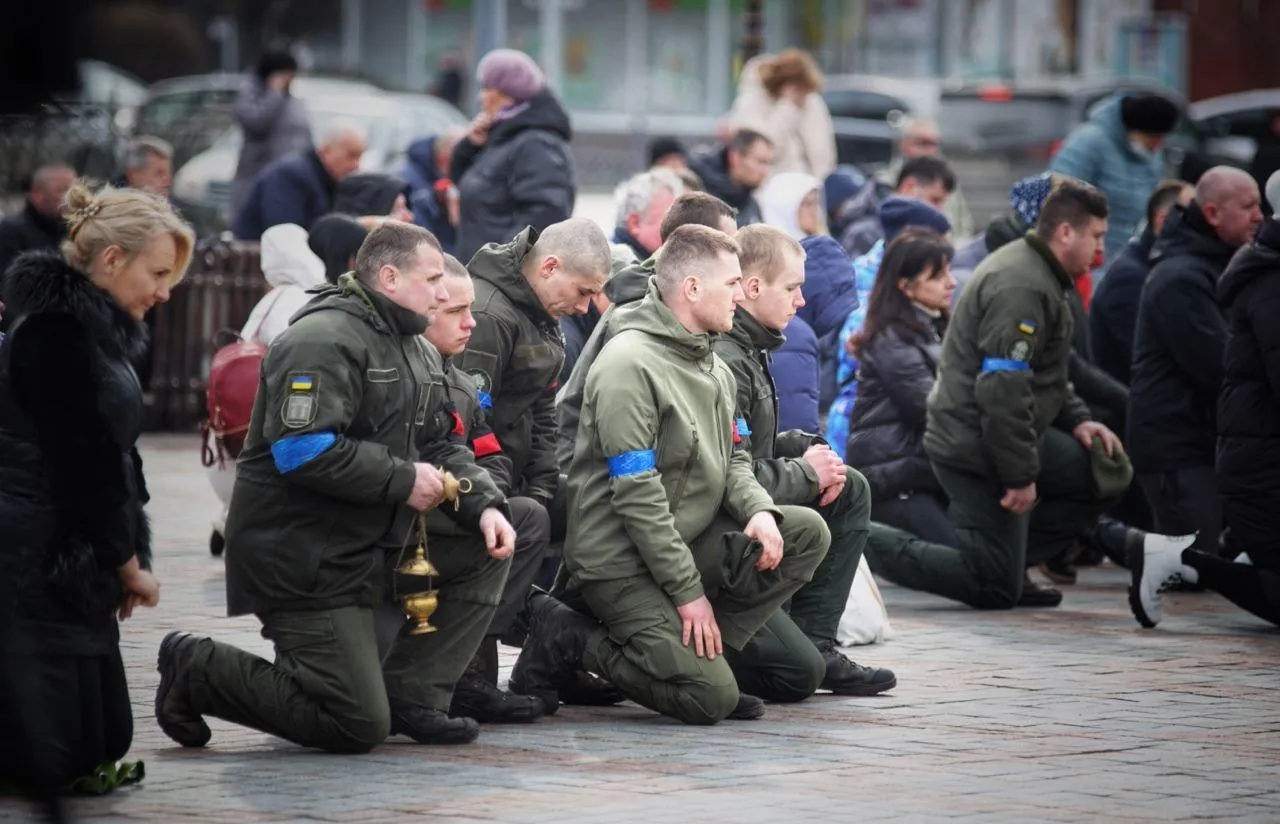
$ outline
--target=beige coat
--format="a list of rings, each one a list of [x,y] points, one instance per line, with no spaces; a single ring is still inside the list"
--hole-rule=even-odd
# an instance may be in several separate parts
[[[769,56],[760,56],[747,62],[740,77],[738,93],[730,112],[729,121],[731,130],[748,129],[762,133],[773,142],[775,149],[774,172],[804,172],[824,180],[837,166],[837,154],[833,125],[829,111],[820,94],[815,93],[808,96],[803,107],[798,107],[789,100],[772,98],[761,84],[758,74],[760,63]]]

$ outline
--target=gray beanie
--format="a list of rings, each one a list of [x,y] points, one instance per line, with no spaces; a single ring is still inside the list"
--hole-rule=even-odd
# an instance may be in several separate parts
[[[477,79],[481,86],[491,88],[520,102],[528,101],[538,95],[545,88],[545,76],[535,61],[523,52],[511,49],[496,49],[486,54],[477,66]]]

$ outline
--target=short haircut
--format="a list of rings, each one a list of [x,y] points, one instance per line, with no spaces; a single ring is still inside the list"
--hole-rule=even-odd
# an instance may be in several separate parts
[[[341,141],[346,138],[354,136],[362,141],[367,141],[368,130],[356,119],[345,117],[337,117],[327,123],[316,145],[321,146]]]
[[[129,141],[125,148],[123,158],[124,169],[130,171],[144,168],[150,161],[152,157],[158,157],[164,159],[171,159],[173,155],[173,148],[171,144],[157,137],[141,136]]]
[[[699,225],[719,230],[722,219],[736,220],[738,210],[716,197],[705,192],[686,192],[678,197],[669,209],[660,226],[660,238],[664,243],[677,228],[687,225]]]
[[[1147,224],[1154,224],[1157,215],[1171,208],[1180,198],[1184,192],[1193,188],[1191,184],[1179,179],[1169,179],[1161,182],[1154,190],[1147,203],[1146,214]]]
[[[444,253],[444,269],[445,277],[465,278],[470,279],[471,275],[463,263],[450,253]]]
[[[659,167],[635,175],[620,185],[616,194],[618,208],[614,225],[619,228],[625,228],[630,215],[644,215],[649,209],[660,191],[670,191],[675,198],[683,194],[683,181],[673,170]]]
[[[735,240],[717,229],[696,225],[685,225],[677,228],[658,251],[655,263],[655,274],[660,294],[668,298],[688,276],[699,276],[704,270],[707,261],[723,254],[739,255],[742,249]]]
[[[581,217],[572,217],[566,220],[550,225],[540,233],[530,253],[531,257],[539,260],[549,255],[555,255],[570,274],[583,277],[608,276],[612,268],[612,254],[608,240],[599,225],[589,218]]]
[[[1090,218],[1104,219],[1108,217],[1109,210],[1107,197],[1095,187],[1087,183],[1070,177],[1057,183],[1044,202],[1035,227],[1037,235],[1047,240],[1061,224],[1065,223],[1078,230],[1088,224]]]
[[[431,232],[415,225],[395,220],[387,220],[368,233],[356,256],[356,276],[361,283],[371,287],[377,283],[378,274],[382,267],[389,265],[403,270],[412,264],[419,248],[425,245],[442,252],[440,242]]]
[[[768,137],[761,133],[750,129],[738,129],[731,137],[727,144],[727,149],[741,154],[749,152],[757,143],[762,141],[772,147],[773,143]]]
[[[767,283],[773,283],[786,267],[788,256],[798,256],[802,261],[806,255],[801,244],[785,232],[775,227],[763,224],[752,224],[739,230],[735,238],[740,247],[739,260],[744,276],[759,276]]]
[[[950,165],[945,159],[935,156],[919,156],[905,160],[898,176],[895,188],[899,188],[909,179],[913,178],[923,185],[930,185],[941,182],[948,193],[954,192],[956,185],[956,177]]]

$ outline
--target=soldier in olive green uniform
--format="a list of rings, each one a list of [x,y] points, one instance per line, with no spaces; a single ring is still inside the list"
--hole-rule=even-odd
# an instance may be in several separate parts
[[[735,243],[723,234],[705,227],[683,226],[672,234],[659,254],[656,278],[644,300],[619,317],[615,335],[603,348],[587,380],[575,454],[568,478],[572,524],[564,555],[572,590],[577,590],[602,626],[544,595],[532,598],[530,634],[510,681],[513,690],[553,701],[559,685],[578,665],[605,676],[635,702],[690,724],[714,724],[739,708],[739,689],[723,649],[742,650],[790,596],[809,581],[826,552],[830,535],[820,516],[808,508],[775,506],[752,472],[751,461],[735,433],[733,376],[711,350],[711,333],[727,331],[742,290]]]
[[[487,416],[512,465],[513,493],[530,497],[547,507],[552,516],[553,536],[564,534],[563,495],[556,499],[560,489],[560,469],[556,457],[556,425],[555,398],[558,376],[565,356],[559,317],[585,313],[592,296],[600,291],[613,265],[607,239],[597,225],[586,218],[575,218],[548,227],[540,234],[530,227],[505,244],[488,244],[479,250],[467,266],[475,281],[476,300],[472,310],[477,324],[465,352],[456,359],[458,367],[473,378],[492,403]]]
[[[950,515],[957,528],[959,549],[920,543],[889,544],[876,554],[876,572],[902,585],[939,594],[979,608],[1011,608],[1020,602],[1026,568],[1050,558],[1067,547],[1106,508],[1095,487],[1089,450],[1097,437],[1109,454],[1121,449],[1118,439],[1103,425],[1090,421],[1088,409],[1067,381],[1073,322],[1066,294],[1073,284],[1072,272],[1086,272],[1106,233],[1107,199],[1090,186],[1073,181],[1060,184],[1045,202],[1035,231],[995,252],[981,264],[960,299],[944,341],[936,384],[928,402],[924,447],[950,500]]]
[[[466,447],[448,439],[454,422],[448,410],[439,355],[422,337],[430,316],[448,296],[442,287],[443,260],[438,241],[423,229],[390,221],[369,234],[359,253],[356,277],[347,276],[304,308],[267,352],[227,527],[227,596],[230,615],[257,614],[277,653],[274,664],[235,647],[182,633],[170,633],[160,647],[156,714],[163,731],[183,746],[203,746],[211,736],[203,715],[222,718],[308,746],[336,752],[364,752],[380,744],[390,730],[429,744],[472,741],[478,731],[474,720],[447,717],[453,687],[474,653],[497,608],[514,540],[504,497]],[[441,501],[440,471],[422,461],[437,463],[468,483],[458,510],[443,509],[471,534],[430,546],[441,597],[432,635],[401,634],[384,662],[379,659],[374,629],[374,608],[382,597],[384,551],[409,539],[417,513]]]
[[[771,700],[803,700],[820,688],[847,695],[874,695],[896,687],[896,679],[891,671],[855,665],[836,648],[835,636],[867,540],[871,501],[867,479],[839,459],[820,436],[795,430],[777,434],[777,393],[769,368],[772,353],[786,341],[780,330],[803,304],[804,250],[788,234],[767,225],[752,225],[738,231],[746,300],[736,310],[732,331],[715,339],[714,350],[729,367],[736,380],[737,425],[743,448],[752,455],[756,478],[777,504],[816,507],[831,531],[831,548],[812,579],[790,600],[789,615],[780,611],[742,653],[727,652],[742,691]]]

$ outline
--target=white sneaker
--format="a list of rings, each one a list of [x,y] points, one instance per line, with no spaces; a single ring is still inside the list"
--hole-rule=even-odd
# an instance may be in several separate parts
[[[1180,582],[1196,583],[1199,579],[1196,570],[1182,563],[1181,552],[1194,543],[1196,536],[1169,536],[1147,533],[1140,546],[1136,544],[1129,547],[1127,560],[1131,575],[1131,585],[1129,589],[1129,603],[1134,616],[1145,629],[1155,627],[1162,618],[1162,594],[1170,588]]]

